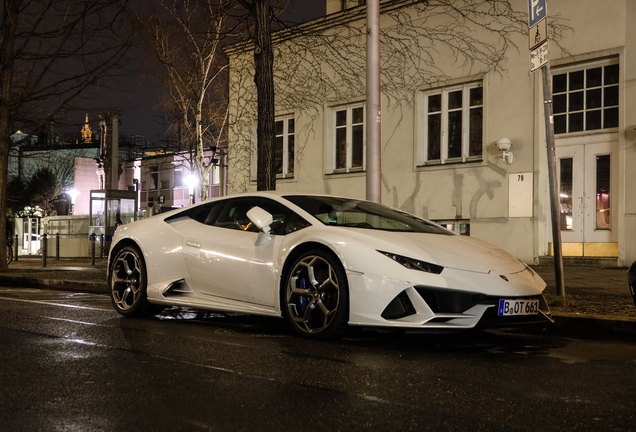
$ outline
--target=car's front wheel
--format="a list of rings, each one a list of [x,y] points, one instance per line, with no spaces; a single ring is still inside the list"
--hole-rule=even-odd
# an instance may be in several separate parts
[[[147,278],[145,263],[140,251],[136,247],[130,246],[126,246],[117,253],[110,268],[109,280],[110,292],[112,303],[116,310],[121,314],[125,316],[141,316],[150,314],[153,310],[152,306],[147,300],[146,294]]]
[[[346,327],[349,314],[349,295],[347,278],[340,262],[331,255],[318,249],[309,251],[298,257],[287,274],[285,287],[282,298],[285,314],[296,332],[305,337],[320,338],[339,335]]]

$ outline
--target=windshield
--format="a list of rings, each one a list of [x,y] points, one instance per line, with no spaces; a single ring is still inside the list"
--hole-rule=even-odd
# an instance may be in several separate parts
[[[448,235],[454,235],[453,233],[428,221],[400,211],[373,202],[326,196],[285,196],[284,198],[306,211],[326,225],[373,229],[388,231],[402,231]]]

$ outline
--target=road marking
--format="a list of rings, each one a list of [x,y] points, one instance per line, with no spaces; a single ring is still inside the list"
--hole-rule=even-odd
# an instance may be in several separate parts
[[[115,312],[114,309],[109,308],[109,309],[95,307],[64,304],[47,301],[34,300],[18,299],[6,297],[0,297],[0,300],[7,300],[12,301],[29,303],[36,304],[50,305],[54,306],[70,308],[79,309],[93,310],[111,312]]]

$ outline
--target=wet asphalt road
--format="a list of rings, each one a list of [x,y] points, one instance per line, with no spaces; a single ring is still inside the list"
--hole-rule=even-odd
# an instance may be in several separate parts
[[[169,311],[154,319],[125,319],[112,310],[107,296],[0,287],[0,431],[165,431],[336,431],[453,430],[636,430],[636,341],[602,335],[563,335],[541,327],[438,335],[381,335],[366,332],[340,341],[316,342],[294,337],[282,320],[235,315],[203,314],[182,310]]]

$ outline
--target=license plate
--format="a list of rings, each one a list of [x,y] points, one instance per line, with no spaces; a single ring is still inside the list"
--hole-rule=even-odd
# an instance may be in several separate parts
[[[501,316],[532,315],[539,313],[539,299],[514,300],[502,299],[499,303],[498,315]]]

